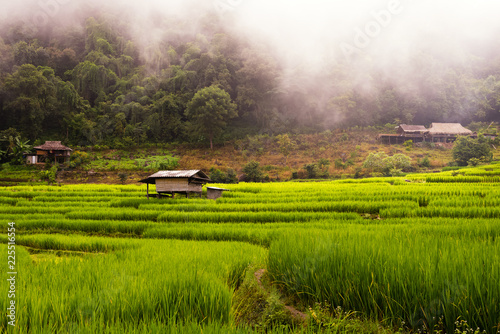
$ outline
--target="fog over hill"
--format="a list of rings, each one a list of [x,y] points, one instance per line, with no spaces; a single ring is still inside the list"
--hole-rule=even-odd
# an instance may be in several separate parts
[[[498,45],[493,45],[500,30],[498,15],[500,11],[500,2],[492,0],[466,1],[446,0],[435,1],[427,0],[361,0],[349,2],[338,0],[276,0],[272,1],[256,0],[146,0],[142,1],[52,0],[23,0],[15,2],[3,1],[2,22],[20,19],[25,23],[25,28],[47,29],[81,22],[82,16],[102,12],[125,17],[136,33],[136,37],[152,42],[158,41],[148,35],[158,34],[158,20],[175,17],[189,21],[190,29],[198,29],[199,20],[209,11],[217,13],[227,25],[227,29],[237,32],[243,37],[262,41],[271,44],[282,58],[292,65],[315,64],[317,69],[329,62],[351,60],[357,56],[371,57],[385,66],[396,61],[405,61],[423,49],[449,58],[453,61],[463,61],[464,52],[483,54],[490,49],[497,49]]]
[[[490,121],[500,119],[500,42],[498,38],[500,31],[500,2],[492,0],[467,1],[463,0],[360,0],[356,1],[296,0],[147,0],[143,1],[51,0],[22,0],[17,2],[3,1],[0,16],[1,36],[5,44],[14,47],[20,40],[29,41],[36,39],[43,47],[70,48],[75,50],[79,62],[89,58],[89,18],[93,17],[107,26],[106,34],[120,36],[109,46],[115,51],[117,44],[133,41],[135,66],[142,66],[142,79],[152,75],[161,80],[163,71],[179,65],[183,68],[195,57],[200,57],[196,69],[198,74],[206,77],[206,56],[213,60],[217,58],[217,52],[223,52],[226,60],[231,60],[226,88],[239,105],[239,116],[252,115],[266,120],[258,124],[268,129],[276,129],[271,120],[283,123],[279,131],[292,124],[320,129],[341,126],[384,124],[388,122],[415,122],[425,124],[435,121]],[[242,105],[249,97],[242,97],[241,73],[247,73],[246,85],[259,86],[246,110]],[[107,91],[109,103],[115,103],[113,94]],[[249,69],[254,69],[256,78],[249,79]],[[79,46],[83,38],[87,40],[85,47]],[[198,90],[204,83],[192,86]],[[229,37],[225,40],[220,39],[221,34]]]

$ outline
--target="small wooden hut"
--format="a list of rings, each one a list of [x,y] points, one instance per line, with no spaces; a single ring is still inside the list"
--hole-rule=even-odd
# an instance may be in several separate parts
[[[420,142],[424,141],[424,138],[428,131],[423,125],[410,125],[402,124],[397,128],[397,133],[402,136],[405,137],[405,140],[411,140],[414,142]]]
[[[471,131],[465,128],[459,123],[432,123],[431,127],[428,129],[421,125],[410,125],[402,124],[396,128],[397,134],[381,134],[377,137],[382,143],[391,144],[401,144],[408,140],[412,140],[414,142],[454,142],[458,136],[469,136],[474,137],[474,133]]]
[[[70,162],[70,158],[72,149],[65,146],[61,144],[61,141],[47,141],[42,145],[33,148],[36,150],[36,154],[27,155],[26,160],[27,164],[43,164],[47,162],[47,161],[60,163],[61,164],[66,164]]]
[[[224,191],[229,191],[231,190],[221,188],[213,187],[207,187],[207,197],[208,199],[215,200],[221,197]]]
[[[400,124],[396,129],[397,134],[379,134],[378,139],[384,143],[391,144],[401,144],[408,140],[412,140],[414,142],[422,142],[425,140],[425,136],[428,131],[425,126],[419,125],[412,125]]]
[[[147,184],[147,196],[149,199],[149,184],[155,184],[156,187],[157,197],[161,197],[163,195],[169,195],[173,198],[177,192],[177,194],[185,194],[188,198],[191,193],[202,195],[202,186],[212,180],[201,170],[179,170],[177,171],[160,171],[151,175],[148,178],[138,181]]]

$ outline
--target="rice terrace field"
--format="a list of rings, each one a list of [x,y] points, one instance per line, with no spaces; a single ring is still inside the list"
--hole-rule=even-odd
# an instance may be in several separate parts
[[[400,178],[381,178],[316,182],[222,185],[232,190],[216,201],[201,199],[145,199],[145,185],[112,186],[108,185],[31,186],[3,187],[0,191],[1,250],[2,278],[0,282],[1,332],[11,333],[220,333],[359,332],[355,319],[381,324],[374,332],[500,333],[500,164],[435,174],[415,174]],[[8,314],[10,282],[6,279],[9,230],[15,226],[15,304],[15,327],[10,326]]]

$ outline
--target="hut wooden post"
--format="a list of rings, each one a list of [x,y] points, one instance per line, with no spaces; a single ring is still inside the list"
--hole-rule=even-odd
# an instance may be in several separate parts
[[[149,199],[149,183],[147,183],[147,199]]]

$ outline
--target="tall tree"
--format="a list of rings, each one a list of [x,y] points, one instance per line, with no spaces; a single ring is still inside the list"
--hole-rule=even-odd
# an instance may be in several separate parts
[[[6,101],[4,110],[7,114],[6,117],[8,125],[17,126],[32,139],[36,138],[43,130],[43,123],[46,117],[49,113],[54,112],[57,104],[57,89],[56,84],[57,80],[54,76],[53,70],[45,67],[36,67],[29,64],[25,64],[18,68],[14,74],[8,76],[5,82]]]
[[[210,148],[213,149],[213,141],[214,137],[219,135],[225,127],[228,120],[237,116],[236,105],[232,102],[229,94],[217,86],[213,85],[202,89],[195,94],[193,98],[188,104],[185,114],[191,122],[195,133],[208,137],[210,144]]]
[[[240,110],[243,114],[247,113],[253,117],[256,122],[261,126],[267,126],[270,118],[271,102],[276,94],[278,70],[274,59],[262,52],[248,49],[242,52],[243,66],[237,71],[238,83],[236,100]]]

